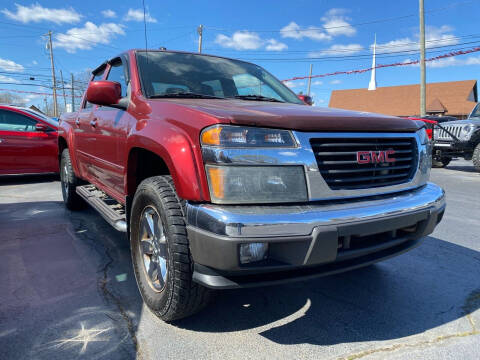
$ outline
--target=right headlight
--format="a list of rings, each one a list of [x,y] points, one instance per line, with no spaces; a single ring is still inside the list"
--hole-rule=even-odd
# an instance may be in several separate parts
[[[215,203],[226,204],[265,203],[298,202],[303,202],[308,200],[304,170],[302,166],[230,166],[206,165],[206,170],[210,193],[211,201]]]

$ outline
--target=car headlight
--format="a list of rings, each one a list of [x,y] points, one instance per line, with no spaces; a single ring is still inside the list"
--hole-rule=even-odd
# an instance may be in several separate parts
[[[264,203],[301,202],[308,200],[304,170],[302,166],[230,166],[206,165],[206,170],[210,193],[212,203],[227,204]]]
[[[266,147],[270,148],[275,147],[292,147],[297,146],[291,132],[287,130],[274,129],[250,127],[233,126],[229,125],[214,125],[203,130],[200,137],[202,146],[203,145],[222,147],[236,147]]]
[[[429,138],[427,133],[425,127],[424,127],[417,131],[417,136],[418,134],[419,140],[421,145],[425,145],[429,143]]]
[[[469,135],[472,131],[474,129],[472,125],[466,125],[462,127],[462,133],[465,135]]]

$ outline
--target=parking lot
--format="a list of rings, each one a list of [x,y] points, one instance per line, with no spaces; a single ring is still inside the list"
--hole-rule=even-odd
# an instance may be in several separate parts
[[[457,160],[445,169],[432,169],[432,180],[446,189],[448,205],[444,220],[430,237],[426,238],[421,246],[406,254],[358,271],[315,280],[274,287],[220,292],[212,305],[198,315],[170,325],[159,320],[143,305],[133,276],[128,242],[124,235],[115,231],[90,208],[76,213],[66,210],[62,204],[59,180],[51,177],[21,177],[0,179],[0,359],[119,359],[194,358],[237,359],[241,358],[364,359],[477,359],[480,351],[480,174],[474,172],[470,162]]]

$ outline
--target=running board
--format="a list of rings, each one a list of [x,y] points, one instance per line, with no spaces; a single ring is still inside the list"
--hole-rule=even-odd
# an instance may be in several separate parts
[[[79,196],[80,196],[91,206],[100,213],[105,220],[117,230],[123,232],[127,232],[127,226],[124,206],[119,203],[102,191],[96,188],[94,185],[88,184],[89,185],[77,186],[76,191]]]

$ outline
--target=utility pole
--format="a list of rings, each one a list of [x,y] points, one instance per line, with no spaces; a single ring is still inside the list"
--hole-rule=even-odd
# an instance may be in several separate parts
[[[71,74],[71,98],[72,112],[76,111],[75,110],[74,93],[74,76],[72,72]]]
[[[419,7],[420,29],[420,116],[423,117],[426,115],[426,75],[425,52],[425,29],[424,6],[424,0],[419,0]]]
[[[52,41],[51,37],[52,35],[52,31],[50,31],[45,35],[48,35],[49,39],[48,38],[49,43],[48,44],[50,55],[52,73],[53,85],[53,104],[54,108],[53,117],[58,117],[57,101],[56,88],[56,81],[54,63],[53,56]]]
[[[313,64],[310,64],[310,69],[308,81],[307,94],[309,96],[310,96],[311,82],[312,78]]]
[[[199,25],[197,29],[197,32],[199,36],[198,43],[198,52],[200,53],[202,52],[202,48],[203,32],[203,25]]]
[[[65,87],[63,79],[63,74],[61,69],[60,72],[61,80],[63,93],[64,103],[64,111],[66,111],[67,105],[67,103],[65,91]]]

